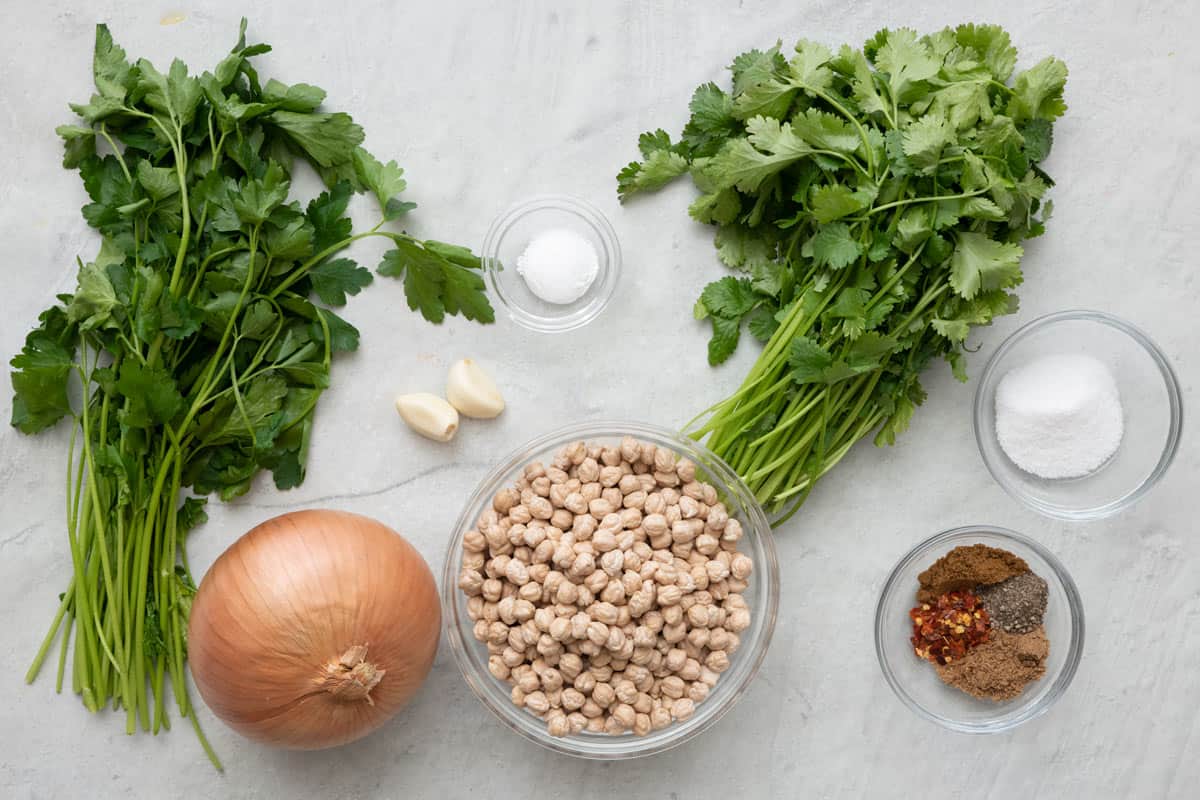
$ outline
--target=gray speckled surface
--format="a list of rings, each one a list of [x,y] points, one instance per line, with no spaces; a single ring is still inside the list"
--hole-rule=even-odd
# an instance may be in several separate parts
[[[1069,103],[1048,167],[1058,182],[1050,233],[1028,247],[1021,313],[978,335],[974,372],[1007,332],[1042,313],[1074,305],[1111,310],[1150,330],[1178,368],[1187,403],[1195,403],[1200,357],[1195,341],[1197,214],[1200,58],[1193,42],[1200,6],[1186,2],[985,2],[962,6],[891,2],[715,3],[278,3],[69,3],[10,3],[0,33],[0,227],[5,237],[0,352],[11,353],[51,294],[72,288],[75,257],[97,247],[78,213],[84,195],[76,177],[61,170],[53,127],[70,119],[65,103],[88,96],[92,23],[104,19],[131,54],[208,66],[231,44],[241,14],[251,16],[252,34],[277,46],[262,62],[266,73],[316,83],[366,127],[370,149],[400,160],[408,171],[420,229],[454,241],[479,242],[491,217],[514,200],[541,190],[579,194],[609,213],[625,248],[626,277],[599,323],[573,335],[547,339],[503,321],[487,330],[454,320],[437,329],[405,314],[400,286],[381,280],[348,306],[365,346],[335,367],[334,387],[321,402],[307,483],[284,495],[264,483],[236,503],[211,508],[211,523],[192,535],[192,560],[199,573],[245,528],[286,508],[326,505],[372,514],[400,527],[438,570],[458,506],[495,459],[537,433],[581,418],[624,417],[675,425],[737,384],[753,353],[713,372],[703,362],[704,330],[689,317],[696,287],[721,273],[706,231],[685,217],[690,188],[681,185],[623,210],[616,203],[612,175],[633,156],[636,133],[659,125],[678,131],[691,90],[747,47],[805,36],[830,43],[859,42],[886,23],[928,29],[971,17],[1008,26],[1026,65],[1052,52],[1070,64]],[[228,771],[215,776],[187,730],[129,738],[113,715],[90,716],[44,678],[30,688],[21,679],[68,574],[61,481],[66,431],[30,439],[0,427],[0,794],[4,797],[527,797],[548,792],[569,797],[1185,797],[1200,783],[1199,572],[1194,508],[1200,458],[1192,426],[1165,481],[1136,508],[1115,520],[1085,525],[1050,522],[1022,509],[993,484],[977,455],[968,417],[972,394],[939,365],[926,378],[931,397],[897,448],[857,448],[778,537],[784,570],[781,617],[763,672],[743,700],[712,732],[667,754],[627,765],[590,763],[549,754],[507,732],[472,698],[444,648],[421,694],[397,720],[370,738],[337,751],[308,754],[279,753],[241,740],[205,713],[204,720]],[[980,520],[1028,532],[1053,549],[1073,572],[1087,607],[1088,640],[1075,684],[1050,714],[1014,732],[984,739],[955,735],[918,720],[894,698],[878,672],[870,631],[877,590],[900,553],[935,530]],[[418,441],[402,428],[390,404],[395,391],[439,386],[447,363],[463,354],[493,365],[511,406],[496,423],[468,424],[451,447]],[[178,25],[159,24],[172,11],[185,15]]]

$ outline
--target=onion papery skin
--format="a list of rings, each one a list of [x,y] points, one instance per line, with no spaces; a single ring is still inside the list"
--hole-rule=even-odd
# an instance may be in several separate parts
[[[293,749],[321,749],[351,742],[379,728],[412,697],[434,663],[440,630],[440,607],[434,577],[420,554],[394,530],[368,517],[341,511],[305,510],[274,517],[249,531],[223,553],[206,574],[195,597],[190,617],[188,647],[191,671],[198,690],[212,712],[240,734],[263,743]]]

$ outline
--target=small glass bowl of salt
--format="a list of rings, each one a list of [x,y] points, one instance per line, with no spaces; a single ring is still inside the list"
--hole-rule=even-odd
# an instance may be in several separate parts
[[[599,315],[614,293],[621,267],[621,255],[617,237],[609,221],[597,208],[582,199],[558,194],[537,196],[511,206],[492,223],[480,251],[491,290],[514,321],[531,330],[548,333],[561,333],[582,327]]]
[[[1178,381],[1164,353],[1142,330],[1119,318],[1100,311],[1074,310],[1051,314],[1030,322],[1007,338],[991,357],[978,383],[974,409],[975,434],[984,463],[1002,488],[1034,510],[1063,520],[1090,520],[1112,516],[1134,503],[1159,481],[1176,455],[1182,427],[1182,398]]]

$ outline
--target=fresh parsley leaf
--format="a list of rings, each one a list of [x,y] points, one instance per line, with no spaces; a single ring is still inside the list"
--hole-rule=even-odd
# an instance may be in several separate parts
[[[338,258],[324,261],[311,269],[309,275],[313,290],[325,304],[336,306],[346,305],[347,295],[353,296],[372,282],[372,273],[349,258]]]
[[[362,128],[353,122],[349,115],[341,112],[331,113],[301,113],[279,109],[265,118],[320,167],[330,167],[351,162],[356,148],[362,143],[364,136]]]
[[[405,190],[407,184],[403,176],[403,169],[394,161],[383,163],[359,146],[353,154],[355,172],[359,182],[374,194],[386,219],[394,219],[416,206],[399,201],[398,195]]]
[[[131,428],[145,428],[170,421],[183,407],[183,399],[171,375],[163,368],[143,365],[131,359],[121,363],[115,388],[128,402],[119,412],[120,423]]]
[[[348,182],[339,182],[309,202],[307,209],[307,217],[313,229],[312,248],[315,252],[323,252],[331,246],[348,238],[352,229],[352,221],[345,215],[352,190]]]
[[[484,293],[483,279],[476,271],[456,264],[412,239],[398,237],[395,241],[395,248],[386,252],[377,271],[384,276],[403,278],[405,292],[410,309],[418,311],[430,322],[441,323],[446,313],[453,315],[461,314],[468,319],[486,322],[494,321],[494,312]]]

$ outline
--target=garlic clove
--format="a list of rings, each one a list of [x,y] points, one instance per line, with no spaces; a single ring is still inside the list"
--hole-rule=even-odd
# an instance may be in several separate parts
[[[505,401],[491,376],[473,360],[468,358],[457,361],[450,368],[447,380],[446,393],[449,403],[465,416],[480,419],[489,419],[497,416],[505,409]]]
[[[446,442],[453,438],[459,427],[459,416],[455,408],[443,399],[430,393],[414,393],[397,396],[395,403],[396,408],[403,421],[412,429],[423,436],[435,441]]]

